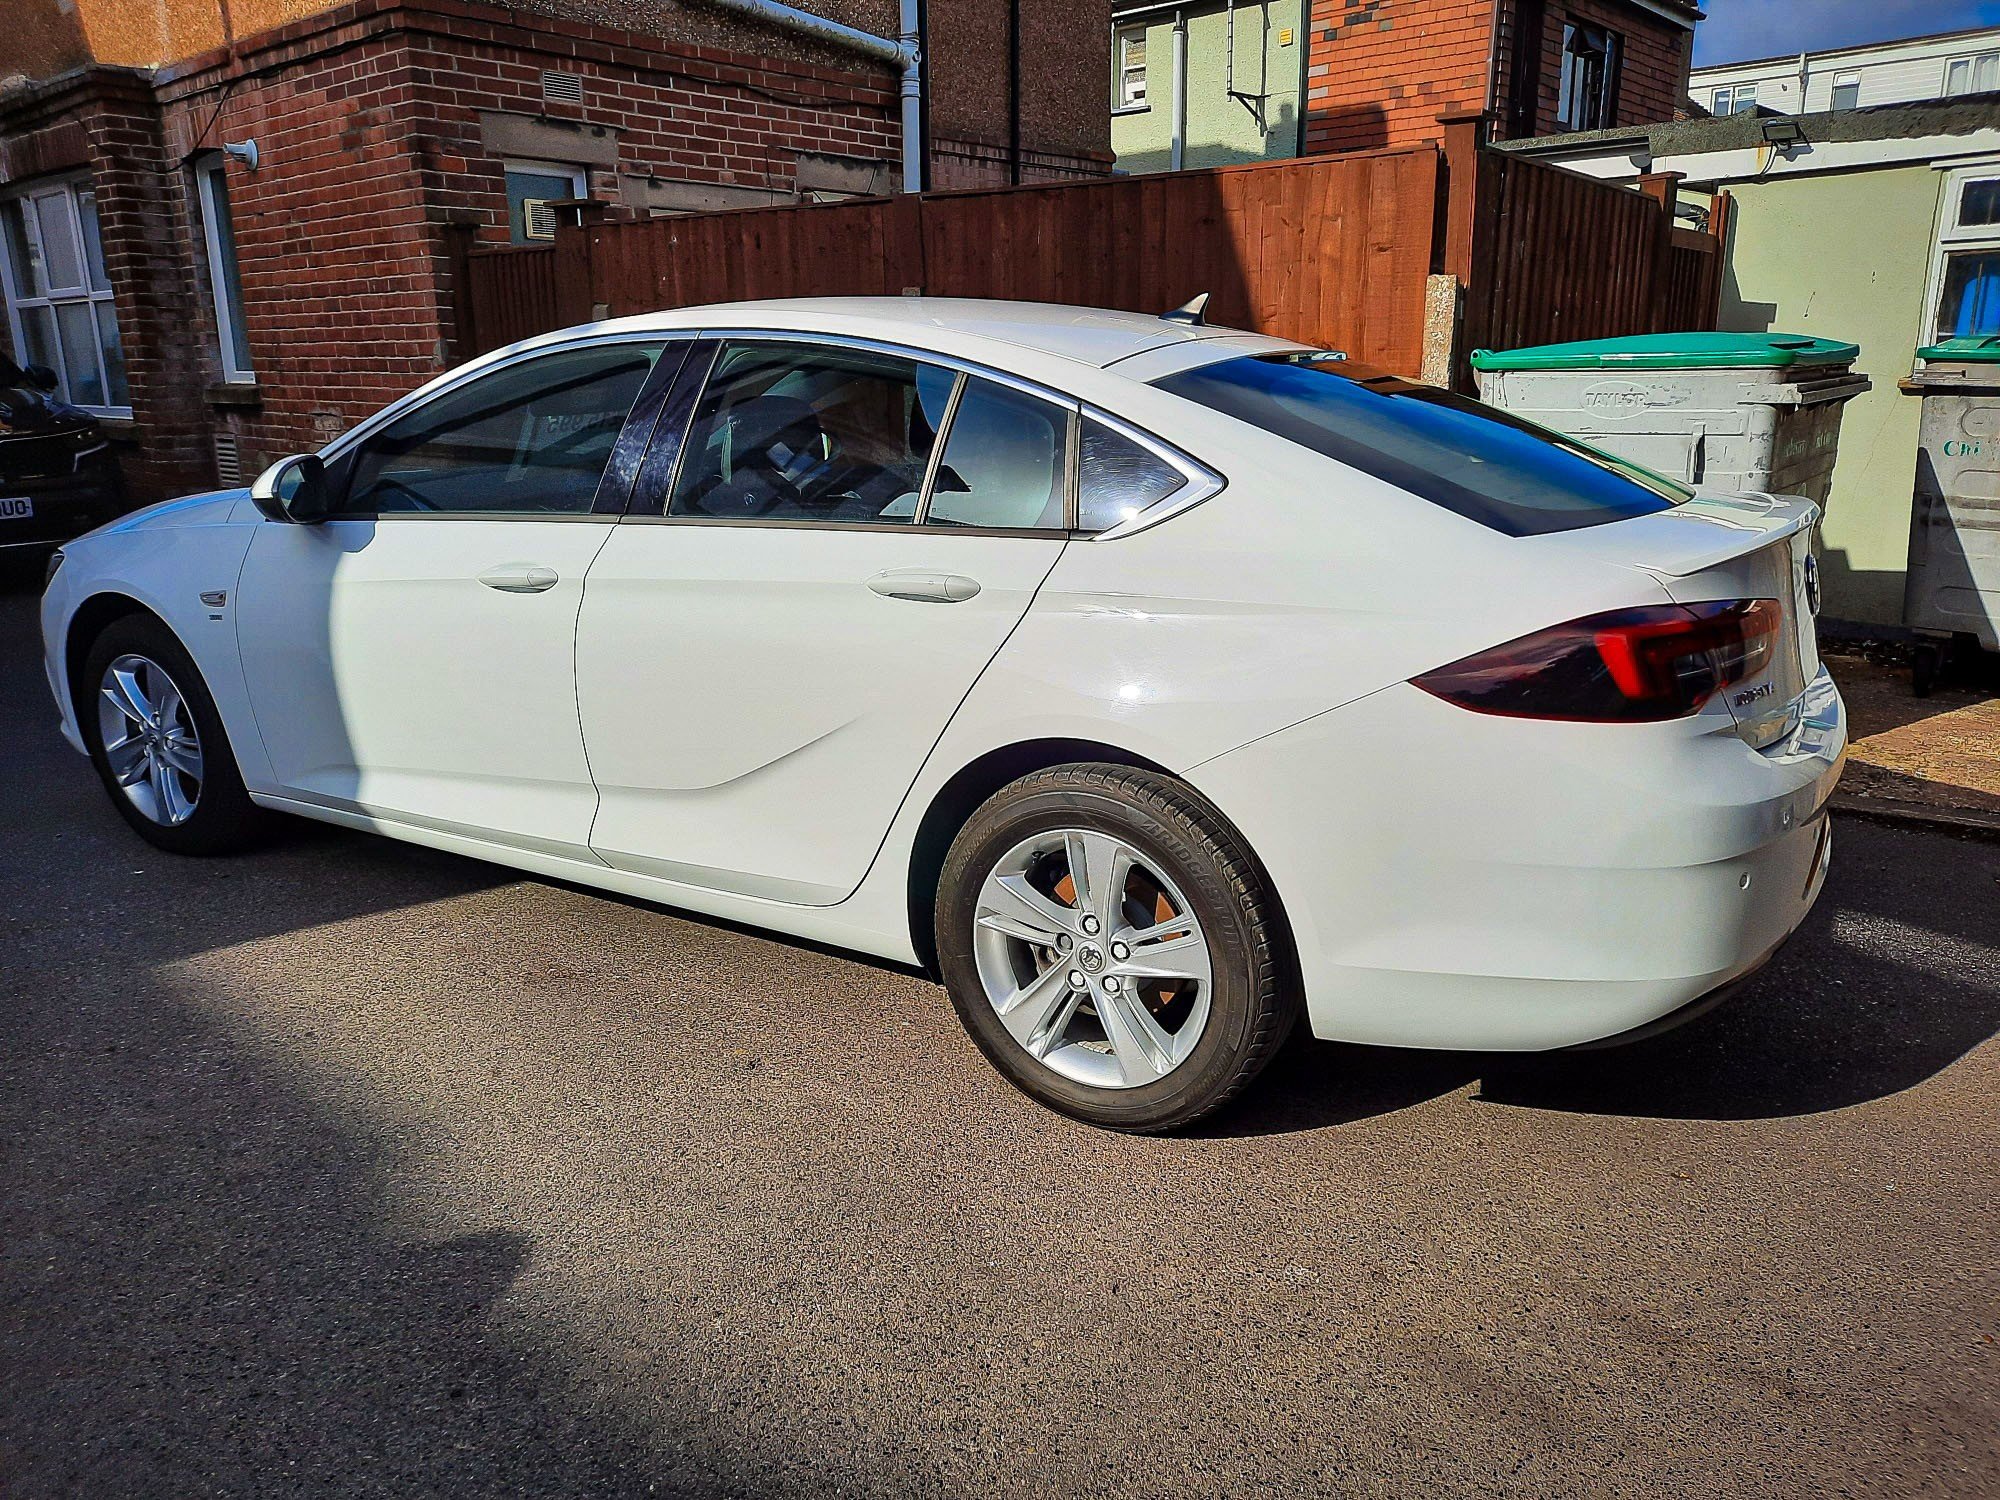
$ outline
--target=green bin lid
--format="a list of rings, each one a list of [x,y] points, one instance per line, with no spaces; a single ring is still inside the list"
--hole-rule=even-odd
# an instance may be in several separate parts
[[[1857,345],[1808,336],[1773,333],[1690,332],[1580,341],[1500,351],[1476,350],[1470,360],[1479,371],[1540,371],[1613,369],[1752,368],[1851,364],[1861,353]]]
[[[1974,363],[2000,362],[2000,335],[1954,337],[1917,350],[1919,357],[1928,360],[1947,360]]]

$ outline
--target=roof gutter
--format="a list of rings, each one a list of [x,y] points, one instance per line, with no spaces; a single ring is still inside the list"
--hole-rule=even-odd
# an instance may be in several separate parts
[[[736,13],[802,37],[848,50],[900,68],[903,186],[905,193],[924,190],[922,37],[919,0],[900,0],[900,35],[892,40],[774,0],[705,0],[710,6]]]

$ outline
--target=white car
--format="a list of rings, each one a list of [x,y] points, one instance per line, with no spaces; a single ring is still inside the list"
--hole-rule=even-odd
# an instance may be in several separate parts
[[[453,371],[252,487],[156,505],[64,547],[42,606],[48,675],[69,737],[137,832],[166,850],[208,854],[242,845],[275,808],[925,967],[941,979],[974,1041],[1027,1094],[1086,1120],[1133,1131],[1181,1126],[1230,1098],[1268,1062],[1301,1011],[1317,1037],[1412,1047],[1543,1051],[1623,1036],[1691,1013],[1769,956],[1805,918],[1828,868],[1828,800],[1845,756],[1844,708],[1815,651],[1814,506],[1799,499],[1699,494],[1473,402],[1272,338],[1116,311],[922,299],[838,299],[709,307],[603,323],[526,341]]]

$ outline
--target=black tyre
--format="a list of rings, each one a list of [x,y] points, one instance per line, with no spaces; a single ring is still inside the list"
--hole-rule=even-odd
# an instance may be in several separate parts
[[[136,832],[155,846],[178,854],[208,855],[232,852],[255,843],[267,830],[271,816],[255,806],[246,793],[219,714],[195,664],[170,629],[152,616],[132,615],[112,621],[90,646],[75,685],[76,712],[93,763],[115,807]]]
[[[1083,1121],[1127,1132],[1158,1132],[1185,1126],[1221,1106],[1253,1080],[1284,1043],[1299,1008],[1282,921],[1254,857],[1217,809],[1187,786],[1163,776],[1118,766],[1081,763],[1038,772],[1004,787],[977,810],[955,838],[942,869],[935,941],[944,980],[966,1030],[1002,1074],[1036,1100]]]

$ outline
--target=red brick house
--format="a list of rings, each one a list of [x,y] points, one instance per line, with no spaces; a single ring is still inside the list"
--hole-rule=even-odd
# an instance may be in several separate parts
[[[100,414],[119,441],[133,494],[145,497],[246,478],[271,457],[315,446],[454,360],[454,225],[500,244],[548,235],[556,201],[591,197],[624,217],[893,191],[903,175],[898,67],[893,62],[698,3],[663,0],[640,11],[621,0],[531,0],[508,8],[461,0],[221,0],[161,7],[131,0],[24,0],[8,64],[24,71],[0,82],[0,272],[12,345],[20,359],[56,369],[69,399]],[[1101,80],[1110,65],[1102,27],[1077,28],[1064,0],[927,0],[928,173],[937,187],[1098,175],[1110,169]],[[798,7],[883,37],[897,34],[897,0],[803,0]]]
[[[1693,31],[1702,14],[1689,0],[1311,0],[1303,142],[1307,151],[1339,151],[1401,145],[1437,137],[1439,114],[1482,110],[1490,113],[1496,137],[1511,138],[1669,120],[1686,96]]]

